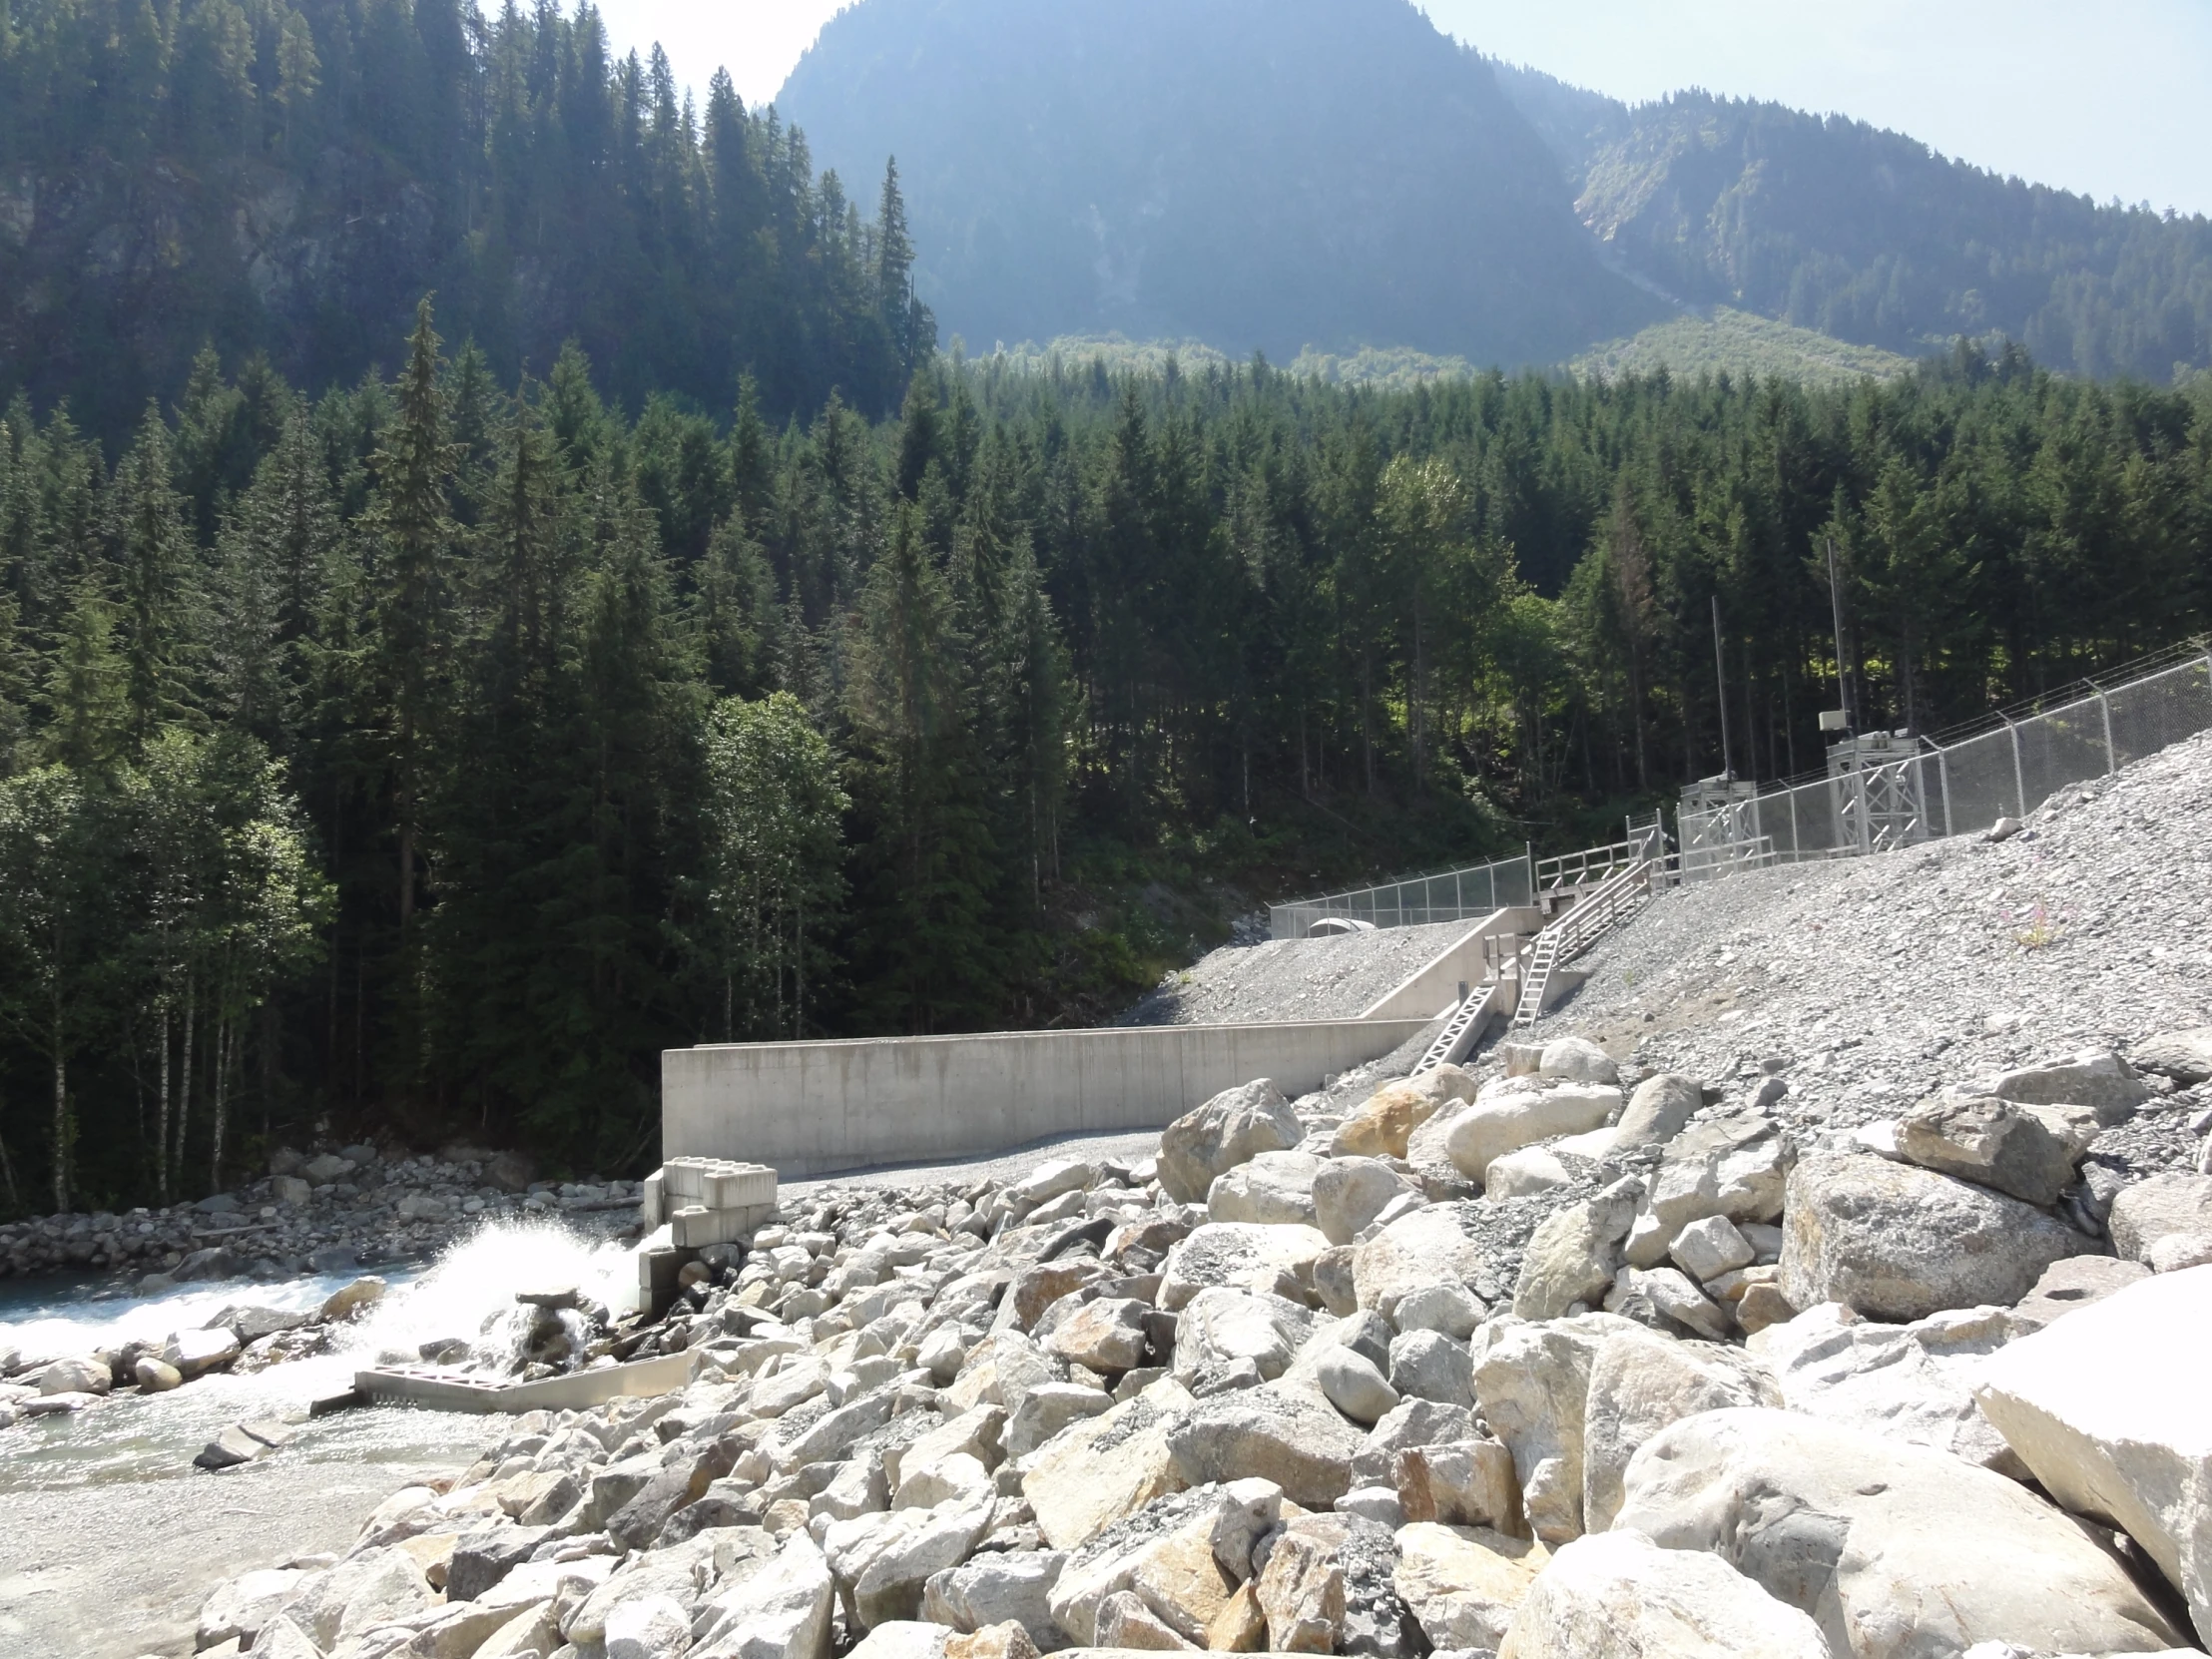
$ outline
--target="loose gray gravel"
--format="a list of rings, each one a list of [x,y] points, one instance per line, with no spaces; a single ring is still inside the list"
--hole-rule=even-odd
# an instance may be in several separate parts
[[[1191,967],[1168,975],[1117,1022],[1126,1025],[1204,1024],[1355,1018],[1472,928],[1470,920],[1326,937],[1227,945],[1212,952]]]
[[[1645,1068],[1681,1071],[1740,1096],[1755,1090],[1770,1060],[1789,1084],[1784,1117],[1846,1128],[1889,1117],[1939,1087],[1989,1071],[2093,1047],[2128,1048],[2161,1031],[2212,1023],[2212,733],[2178,744],[2107,779],[2064,789],[2033,814],[2024,832],[2001,843],[1961,837],[1864,858],[1781,867],[1669,892],[1575,963],[1591,975],[1583,988],[1516,1039],[1536,1041],[1578,1033]],[[2098,1145],[2136,1163],[2171,1167],[2192,1143],[2182,1121],[2204,1100],[2179,1097]]]

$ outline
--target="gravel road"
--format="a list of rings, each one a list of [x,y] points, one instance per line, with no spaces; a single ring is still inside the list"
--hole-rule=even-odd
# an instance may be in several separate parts
[[[1277,940],[1218,948],[1190,968],[1169,975],[1117,1022],[1126,1025],[1194,1024],[1354,1018],[1466,933],[1473,924],[1472,920],[1311,939]]]
[[[1848,1127],[1890,1116],[1947,1082],[2092,1046],[2126,1048],[2163,1030],[2212,1024],[2212,733],[2175,746],[2108,778],[2053,796],[2009,841],[1955,838],[1866,858],[1788,866],[1667,893],[1575,964],[1591,972],[1587,985],[1524,1035],[1532,1041],[1579,1033],[1646,1068],[1678,1070],[1741,1094],[1758,1086],[1764,1060],[1783,1063],[1791,1118]],[[2167,1111],[2120,1140],[2170,1141],[2174,1158],[2185,1149],[2184,1112]]]

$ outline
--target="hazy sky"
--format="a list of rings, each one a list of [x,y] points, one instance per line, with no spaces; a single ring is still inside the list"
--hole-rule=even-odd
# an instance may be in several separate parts
[[[2110,199],[2212,214],[2212,0],[1431,0],[1426,9],[1440,27],[1481,49],[1634,102],[1690,85],[1848,115],[1910,133],[1943,152],[1992,169]],[[747,104],[769,100],[840,0],[600,0],[617,46],[665,44],[681,78],[702,85],[717,63],[728,66]]]

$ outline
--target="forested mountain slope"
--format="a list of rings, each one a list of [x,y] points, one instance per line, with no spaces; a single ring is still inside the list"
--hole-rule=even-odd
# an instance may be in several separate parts
[[[1558,165],[1488,72],[1401,0],[868,0],[832,19],[779,94],[778,109],[805,126],[830,164],[851,172],[895,153],[906,187],[924,292],[946,328],[977,348],[1115,329],[1135,339],[1197,337],[1237,356],[1402,344],[1504,365],[1550,362],[1660,315],[1663,307],[1605,270],[1573,217]]]
[[[911,311],[894,193],[889,235],[863,220],[843,186],[813,175],[805,140],[769,112],[747,113],[721,76],[696,110],[660,59],[613,61],[596,11],[508,7],[489,16],[458,0],[11,0],[0,8],[0,395],[25,389],[42,407],[66,396],[78,422],[119,445],[151,397],[176,398],[203,344],[236,361],[261,352],[285,377],[320,391],[392,358],[419,295],[434,288],[448,330],[476,341],[500,383],[547,372],[564,339],[580,340],[613,390],[634,406],[650,391],[677,391],[726,409],[749,369],[771,411],[814,410],[833,386],[872,411],[895,407],[911,363],[935,341],[925,317]],[[877,154],[852,186],[875,209],[886,158]]]
[[[1493,65],[1500,85],[1550,144],[1578,194],[1577,212],[1629,269],[1696,305],[1728,303],[1848,340],[1916,354],[1957,335],[2018,338],[2049,366],[2089,376],[2131,374],[2163,382],[2179,367],[2212,363],[2212,223],[2199,216],[2169,218],[1999,176],[1936,154],[1915,139],[1854,121],[1689,92],[1633,109],[1530,70]]]

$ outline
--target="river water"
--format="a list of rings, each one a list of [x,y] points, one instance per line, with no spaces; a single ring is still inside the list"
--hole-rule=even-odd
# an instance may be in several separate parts
[[[191,1652],[192,1614],[220,1578],[301,1554],[343,1549],[375,1503],[425,1470],[455,1471],[503,1431],[499,1419],[390,1407],[359,1408],[305,1421],[308,1401],[349,1387],[354,1372],[383,1358],[414,1360],[420,1343],[456,1336],[473,1340],[513,1309],[515,1291],[569,1283],[618,1309],[635,1276],[629,1251],[546,1222],[493,1223],[425,1266],[380,1271],[390,1288],[381,1304],[345,1332],[339,1352],[245,1375],[215,1374],[163,1394],[122,1393],[80,1413],[28,1419],[0,1432],[0,1650],[13,1658],[132,1659],[141,1654]],[[56,1358],[200,1326],[229,1305],[313,1309],[354,1274],[266,1283],[245,1280],[179,1287],[152,1297],[112,1296],[70,1281],[18,1282],[0,1288],[0,1347]],[[190,1465],[199,1448],[232,1422],[269,1416],[296,1424],[296,1439],[245,1468],[211,1474]],[[87,1595],[109,1616],[92,1626],[82,1620]]]

